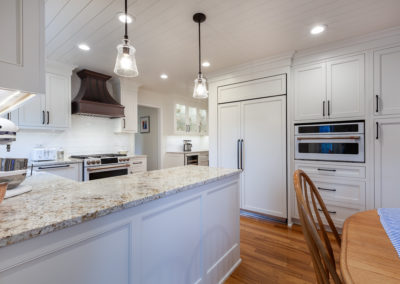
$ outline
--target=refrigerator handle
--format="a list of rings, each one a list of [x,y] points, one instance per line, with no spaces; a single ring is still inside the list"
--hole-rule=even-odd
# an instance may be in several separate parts
[[[240,169],[243,170],[244,170],[243,167],[243,144],[244,140],[242,139],[241,138],[240,145]]]
[[[240,139],[238,139],[237,142],[237,168],[240,169]]]

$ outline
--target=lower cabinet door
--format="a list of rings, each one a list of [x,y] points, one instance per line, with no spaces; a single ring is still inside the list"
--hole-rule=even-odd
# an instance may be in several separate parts
[[[384,207],[394,207],[392,208],[400,207],[400,188],[399,184],[400,162],[400,152],[399,148],[400,142],[400,118],[395,119],[381,119],[375,121],[375,150],[374,148],[375,156],[375,208]]]

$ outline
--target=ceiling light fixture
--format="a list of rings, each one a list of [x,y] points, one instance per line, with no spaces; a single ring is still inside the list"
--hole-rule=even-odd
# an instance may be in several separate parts
[[[120,76],[125,77],[138,77],[138,71],[136,63],[135,54],[136,50],[133,46],[129,44],[128,33],[127,21],[125,21],[125,33],[123,38],[122,43],[117,46],[117,52],[118,50],[114,71],[114,73]],[[128,17],[127,8],[127,0],[125,0],[125,16]]]
[[[162,74],[161,73],[160,78],[165,80],[166,78],[167,80],[168,76],[167,74]]]
[[[86,44],[82,43],[78,45],[78,48],[85,51],[89,51],[90,49],[90,47]]]
[[[205,67],[209,67],[210,66],[210,62],[206,61],[202,63],[202,66]]]
[[[311,34],[314,35],[319,34],[325,31],[327,26],[325,25],[317,25],[313,27],[310,31]]]
[[[197,99],[203,99],[208,97],[207,83],[201,71],[201,31],[200,24],[206,20],[206,18],[205,14],[201,13],[197,13],[192,16],[194,17],[193,18],[194,22],[198,23],[198,28],[199,50],[199,70],[198,75],[194,82],[194,88],[193,97]]]
[[[118,13],[118,17],[119,21],[123,23],[127,22],[128,24],[132,23],[135,19],[132,15],[125,15],[125,13]]]

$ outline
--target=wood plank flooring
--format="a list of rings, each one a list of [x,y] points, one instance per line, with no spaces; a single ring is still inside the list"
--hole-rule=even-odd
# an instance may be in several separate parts
[[[300,226],[296,225],[289,229],[286,225],[242,216],[240,222],[241,254],[242,262],[225,283],[229,284],[248,283],[316,283],[316,280],[310,256]],[[339,249],[336,244],[334,247],[335,258],[339,259]],[[331,236],[333,241],[333,235],[329,235]]]

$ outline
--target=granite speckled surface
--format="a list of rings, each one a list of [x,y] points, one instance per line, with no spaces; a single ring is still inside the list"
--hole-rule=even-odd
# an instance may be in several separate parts
[[[194,188],[201,185],[239,174],[241,170],[231,169],[224,169],[196,166],[181,167],[159,170],[84,182],[77,182],[47,173],[39,173],[26,179],[23,184],[32,185],[33,189],[31,192],[5,200],[0,205],[0,247],[2,247],[68,227],[118,211],[143,204],[151,201]]]

